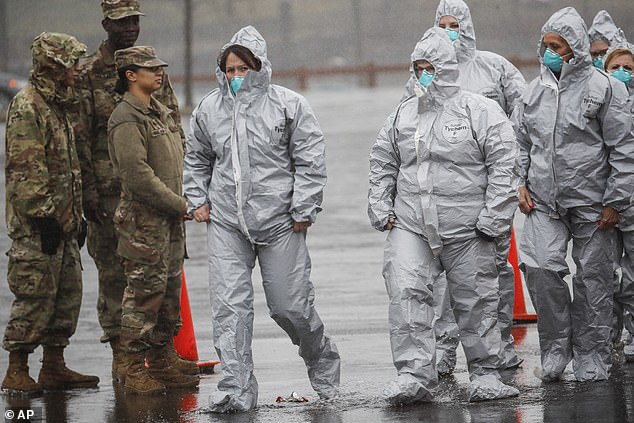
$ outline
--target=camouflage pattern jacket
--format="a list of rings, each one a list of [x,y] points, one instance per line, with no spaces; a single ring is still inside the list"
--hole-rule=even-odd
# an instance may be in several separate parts
[[[31,218],[51,217],[58,220],[66,234],[76,234],[82,214],[81,183],[81,173],[69,114],[73,104],[72,90],[61,94],[57,92],[53,82],[32,71],[29,83],[12,100],[7,115],[5,152],[6,202],[6,215],[8,235],[13,239],[31,235],[36,231]]]
[[[96,52],[81,61],[82,75],[80,83],[81,107],[80,115],[75,125],[78,153],[81,165],[83,184],[83,200],[87,206],[98,202],[99,198],[103,196],[119,196],[121,189],[120,179],[114,174],[112,164],[108,152],[108,138],[107,131],[108,119],[115,108],[121,101],[123,96],[114,91],[115,85],[118,78],[114,60],[114,49],[106,39],[100,46]],[[166,73],[162,87],[152,95],[172,111],[172,117],[180,128],[180,116],[177,99]],[[182,140],[184,144],[184,135],[180,129]]]
[[[181,222],[186,210],[186,201],[182,194],[184,150],[180,133],[180,126],[174,122],[169,110],[152,97],[150,107],[146,107],[141,101],[130,93],[126,93],[109,120],[109,151],[115,173],[120,176],[122,184],[122,194],[118,211],[131,205],[148,209],[154,214]]]

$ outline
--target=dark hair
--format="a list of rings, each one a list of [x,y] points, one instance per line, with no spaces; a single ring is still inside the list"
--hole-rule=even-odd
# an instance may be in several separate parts
[[[126,75],[125,75],[127,71],[131,71],[136,72],[140,67],[137,65],[132,64],[123,68],[118,70],[118,79],[115,86],[114,91],[122,95],[129,90],[129,82],[127,79]]]
[[[224,73],[226,72],[226,64],[227,56],[232,53],[239,57],[247,66],[256,71],[260,71],[262,66],[261,61],[248,48],[238,44],[233,44],[222,51],[217,60],[218,65],[221,71]]]

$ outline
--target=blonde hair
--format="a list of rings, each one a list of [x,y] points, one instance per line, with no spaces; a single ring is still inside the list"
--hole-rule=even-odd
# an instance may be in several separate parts
[[[630,55],[634,60],[634,54],[630,49],[626,48],[616,48],[608,54],[604,62],[604,69],[607,69],[608,66],[611,61],[617,57],[624,55]]]

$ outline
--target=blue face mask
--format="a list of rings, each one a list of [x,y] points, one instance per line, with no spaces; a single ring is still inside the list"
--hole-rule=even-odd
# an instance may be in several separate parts
[[[604,68],[604,64],[603,60],[604,58],[603,56],[599,56],[593,59],[593,65],[597,68],[603,70]]]
[[[423,70],[418,80],[423,87],[426,88],[428,87],[434,78],[435,77],[435,73],[430,73],[425,70]]]
[[[611,75],[620,81],[627,85],[631,82],[632,72],[627,70],[622,67],[619,67],[618,69],[611,72]]]
[[[554,72],[558,73],[561,71],[563,64],[563,60],[562,56],[548,48],[544,51],[543,60],[544,65],[551,69]]]
[[[449,28],[445,28],[446,33],[448,34],[451,41],[454,42],[459,38],[459,31]]]
[[[230,85],[232,90],[234,94],[238,94],[237,93],[241,87],[245,77],[243,76],[234,76],[230,81]]]

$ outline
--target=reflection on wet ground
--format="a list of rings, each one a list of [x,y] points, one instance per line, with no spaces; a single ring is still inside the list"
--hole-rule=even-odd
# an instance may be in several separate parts
[[[258,409],[248,413],[221,415],[209,413],[208,398],[219,379],[219,374],[203,375],[199,391],[173,391],[163,396],[147,397],[127,394],[104,375],[100,388],[85,391],[49,392],[38,398],[23,398],[1,397],[6,409],[33,409],[40,418],[30,421],[63,422],[152,423],[159,422],[197,423],[202,422],[253,423],[301,422],[324,423],[380,422],[496,423],[563,422],[588,422],[617,423],[634,421],[634,363],[616,365],[609,381],[577,383],[570,369],[565,373],[563,381],[544,385],[531,374],[539,361],[535,324],[516,327],[518,352],[527,359],[521,369],[501,373],[505,382],[518,387],[522,394],[518,397],[505,400],[477,403],[466,402],[468,377],[463,354],[459,356],[458,365],[453,376],[441,378],[434,402],[404,407],[391,407],[379,397],[381,388],[394,374],[387,357],[373,369],[374,354],[342,342],[342,351],[356,351],[357,359],[344,359],[344,370],[341,396],[334,400],[321,402],[309,389],[300,393],[309,397],[308,403],[275,403],[270,386],[273,379],[275,386],[304,386],[296,380],[302,377],[291,368],[285,369],[283,362],[291,357],[295,351],[278,356],[278,369],[260,371],[255,367],[262,384]],[[368,341],[377,345],[385,343],[383,333],[360,335],[366,340],[356,343],[353,336],[349,342],[362,346]],[[269,341],[275,350],[283,339]]]

